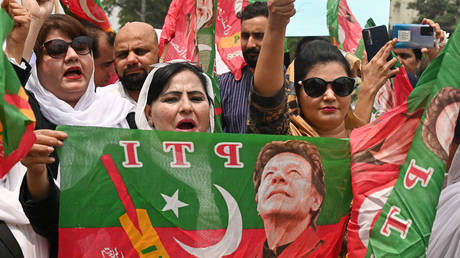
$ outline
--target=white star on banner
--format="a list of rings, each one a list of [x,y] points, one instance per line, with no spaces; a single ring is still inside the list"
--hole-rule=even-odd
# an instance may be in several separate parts
[[[161,195],[164,199],[166,202],[165,206],[163,207],[162,211],[165,211],[172,210],[178,219],[179,213],[178,209],[182,207],[188,206],[189,204],[183,202],[178,199],[178,188],[175,193],[170,197],[164,194],[161,194]]]

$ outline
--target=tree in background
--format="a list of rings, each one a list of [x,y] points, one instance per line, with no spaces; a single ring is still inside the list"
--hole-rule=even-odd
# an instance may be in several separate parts
[[[409,3],[408,7],[417,10],[419,14],[418,19],[413,22],[416,23],[420,23],[422,18],[428,18],[440,24],[441,28],[447,32],[451,33],[455,30],[456,26],[460,20],[460,0],[416,0],[413,2]]]
[[[103,0],[102,3],[107,14],[107,15],[111,15],[115,8],[118,7],[120,8],[120,12],[118,13],[119,23],[122,27],[125,23],[133,21],[142,21],[150,24],[154,26],[155,28],[160,29],[163,27],[164,20],[168,10],[171,0]]]

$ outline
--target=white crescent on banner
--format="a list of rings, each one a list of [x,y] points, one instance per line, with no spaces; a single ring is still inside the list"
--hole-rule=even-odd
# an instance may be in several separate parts
[[[87,4],[87,0],[79,0],[80,5],[85,14],[91,19],[96,21],[103,24],[104,20],[97,19],[91,12]]]
[[[174,239],[184,250],[193,255],[200,258],[203,257],[209,258],[214,257],[220,257],[232,254],[238,247],[240,243],[242,236],[242,218],[241,213],[239,207],[237,203],[230,193],[229,193],[223,188],[215,184],[214,185],[219,191],[222,195],[225,201],[228,208],[228,224],[226,232],[223,238],[217,244],[210,246],[202,248],[195,248],[184,244],[178,240],[174,238]]]
[[[394,187],[389,187],[373,193],[366,198],[363,202],[359,210],[359,214],[357,223],[359,227],[359,236],[364,246],[368,246],[372,223],[374,219],[377,214],[384,206],[390,194]]]

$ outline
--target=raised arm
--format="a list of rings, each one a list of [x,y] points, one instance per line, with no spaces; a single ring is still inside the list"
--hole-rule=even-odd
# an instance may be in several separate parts
[[[22,6],[14,0],[5,0],[2,4],[2,8],[4,8],[13,20],[14,24],[12,29],[6,40],[6,47],[5,52],[9,58],[14,58],[17,64],[21,64],[22,56],[23,55],[24,43],[28,33],[31,20],[30,15],[26,8]]]
[[[27,38],[25,42],[23,53],[23,58],[29,62],[31,58],[33,52],[33,48],[37,37],[42,25],[46,19],[50,16],[53,9],[53,0],[22,0],[23,5],[29,12],[31,16],[31,20],[30,29]]]
[[[390,77],[394,76],[399,72],[399,68],[391,69],[392,66],[396,63],[396,59],[392,58],[389,62],[385,59],[391,54],[392,49],[398,40],[394,39],[388,42],[387,42],[371,60],[369,63],[367,60],[367,55],[365,50],[362,59],[362,83],[358,94],[358,98],[355,109],[355,114],[359,119],[365,123],[370,122],[374,101],[376,95],[378,91]]]
[[[254,75],[254,89],[259,94],[267,97],[275,95],[282,87],[284,83],[284,39],[287,25],[290,19],[295,14],[294,1],[296,0],[268,0],[267,4],[269,11],[268,24],[266,28],[262,45]]]

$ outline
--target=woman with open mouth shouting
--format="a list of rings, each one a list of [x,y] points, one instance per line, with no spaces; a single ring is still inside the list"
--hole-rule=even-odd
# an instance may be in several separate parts
[[[67,15],[55,14],[43,19],[41,26],[32,25],[26,41],[30,41],[37,58],[25,87],[29,96],[29,101],[37,121],[35,130],[36,140],[30,151],[21,161],[27,171],[20,190],[20,202],[35,231],[48,239],[51,244],[50,252],[53,258],[57,253],[57,222],[59,199],[59,189],[53,180],[57,178],[59,161],[54,148],[64,145],[64,140],[67,136],[65,132],[55,130],[57,125],[95,126],[104,127],[129,128],[128,114],[133,114],[134,106],[126,100],[114,95],[101,96],[95,92],[94,75],[94,64],[92,55],[93,39],[87,35],[86,30],[77,20]],[[26,69],[22,74],[25,80],[29,76]],[[27,52],[22,54],[27,57]]]
[[[139,129],[154,129],[166,131],[195,132],[214,132],[214,110],[211,96],[214,96],[211,80],[201,70],[190,63],[179,61],[173,61],[169,63],[156,64],[154,69],[150,72],[143,85],[136,108],[136,124]]]

